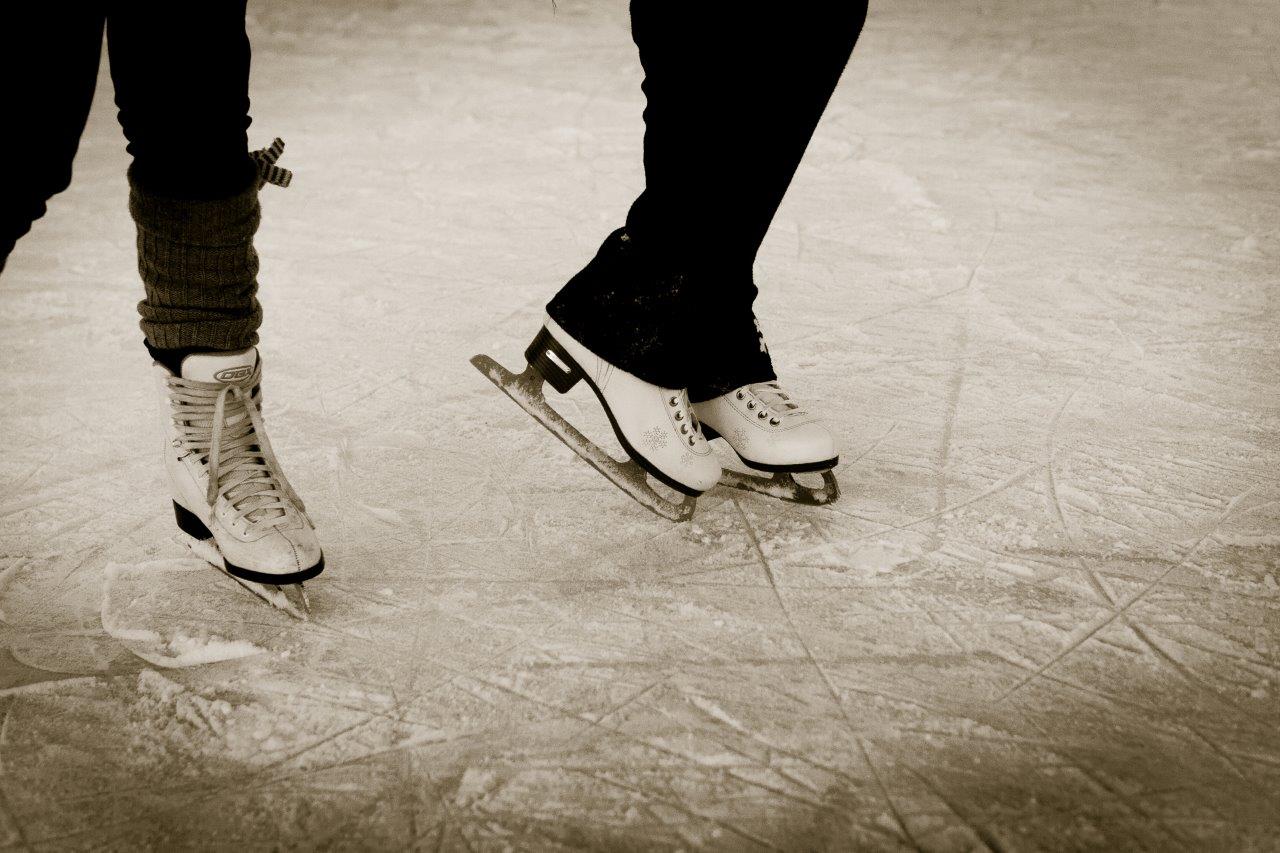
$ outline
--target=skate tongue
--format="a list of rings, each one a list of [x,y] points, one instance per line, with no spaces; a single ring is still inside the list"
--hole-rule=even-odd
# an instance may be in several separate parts
[[[779,414],[786,415],[796,412],[801,411],[802,407],[793,401],[775,380],[770,382],[760,383],[753,383],[746,387],[763,402]]]
[[[192,354],[183,359],[181,367],[181,377],[195,381],[214,383],[232,383],[244,380],[251,375],[257,362],[258,355],[255,346],[240,351]]]
[[[184,359],[181,366],[181,378],[208,383],[233,384],[241,382],[252,375],[257,364],[258,354],[255,346],[239,351],[191,354]],[[241,402],[227,400],[223,423],[219,426],[223,431],[225,452],[231,453],[236,446],[243,448],[239,456],[241,460],[265,465],[257,443],[252,440],[252,423]],[[274,507],[278,500],[271,494],[262,492],[262,476],[254,476],[233,486],[226,491],[226,498],[234,506],[246,512],[249,519],[254,522],[283,517],[284,511]]]

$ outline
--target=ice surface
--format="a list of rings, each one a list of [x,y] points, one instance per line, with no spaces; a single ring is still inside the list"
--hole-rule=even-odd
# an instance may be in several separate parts
[[[634,505],[502,397],[466,361],[479,350],[516,365],[548,295],[586,260],[640,187],[640,70],[627,34],[625,3],[254,4],[254,146],[285,137],[294,186],[263,191],[264,386],[274,446],[321,529],[329,570],[311,585],[312,622],[289,619],[183,551],[162,489],[151,382],[132,307],[138,298],[121,139],[102,85],[68,191],[13,255],[0,283],[0,612],[0,843],[21,848],[231,848],[1084,849],[1275,848],[1280,779],[1280,126],[1275,3],[1174,0],[1152,3],[880,2],[760,258],[760,316],[785,382],[831,416],[844,445],[840,502],[811,509],[720,489],[704,497],[691,524],[673,525]],[[575,393],[562,410],[591,435],[605,434],[590,398]]]

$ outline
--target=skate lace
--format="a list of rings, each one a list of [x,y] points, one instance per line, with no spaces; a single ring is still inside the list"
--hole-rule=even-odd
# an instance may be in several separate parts
[[[181,452],[198,454],[208,473],[207,503],[212,507],[219,497],[225,497],[233,512],[233,520],[244,519],[254,525],[279,526],[287,521],[286,509],[292,505],[305,515],[305,507],[282,472],[266,433],[261,413],[260,362],[246,379],[234,383],[204,382],[177,377],[167,378],[173,419],[177,434],[176,443]]]
[[[803,417],[808,414],[804,407],[792,399],[776,380],[767,382],[749,384],[746,389],[759,406],[757,417],[763,420],[767,418],[775,425],[783,420]]]

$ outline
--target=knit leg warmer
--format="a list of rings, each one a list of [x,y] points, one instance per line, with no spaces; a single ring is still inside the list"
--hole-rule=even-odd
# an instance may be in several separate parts
[[[151,347],[161,349],[237,350],[256,344],[263,311],[256,297],[259,262],[252,240],[261,220],[256,180],[235,197],[217,200],[176,200],[149,193],[135,181],[131,172],[129,208],[137,227],[138,268],[145,287],[146,299],[139,303],[140,325]]]

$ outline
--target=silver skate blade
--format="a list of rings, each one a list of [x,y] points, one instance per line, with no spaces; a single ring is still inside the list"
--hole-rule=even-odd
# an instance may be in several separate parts
[[[193,554],[209,563],[244,589],[271,606],[300,621],[309,621],[309,605],[305,596],[305,591],[301,593],[305,611],[293,602],[282,586],[261,584],[240,578],[227,572],[222,557],[216,546],[211,541],[188,538],[188,544]],[[301,587],[301,584],[289,585]]]
[[[718,484],[725,486],[753,492],[788,501],[807,505],[820,506],[832,503],[840,496],[839,486],[832,470],[820,472],[824,483],[821,487],[812,487],[798,482],[790,472],[778,472],[769,477],[744,473],[725,469]]]
[[[311,613],[311,607],[308,594],[303,583],[299,583],[292,585],[301,604],[301,608],[309,620]]]
[[[285,585],[267,585],[241,579],[224,571],[225,574],[245,589],[273,607],[300,621],[309,621],[309,607],[306,603],[305,595],[301,596],[305,609],[299,607],[290,597],[288,590],[292,587],[301,586],[297,584]]]
[[[620,462],[601,449],[548,405],[543,392],[544,378],[530,367],[519,375],[513,373],[486,355],[478,354],[470,359],[471,363],[496,386],[575,453],[633,499],[659,516],[679,523],[692,517],[696,504],[696,497],[686,497],[678,504],[663,497],[648,484],[646,472],[634,461]]]

